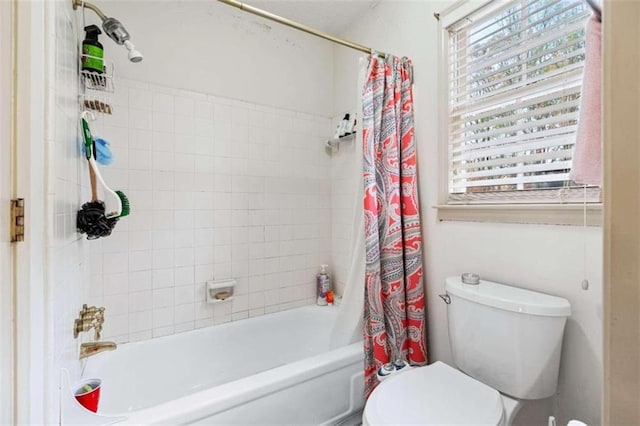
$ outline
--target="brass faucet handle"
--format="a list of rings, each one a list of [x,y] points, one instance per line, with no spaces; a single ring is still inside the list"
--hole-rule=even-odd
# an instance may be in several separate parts
[[[100,340],[101,336],[101,332],[103,328],[102,323],[103,322],[99,322],[94,325],[95,334],[94,332],[94,340]]]
[[[85,317],[87,314],[88,309],[89,309],[87,304],[83,304],[82,309],[80,311],[78,316],[81,318]]]
[[[92,319],[82,318],[78,318],[74,320],[74,338],[77,338],[80,332],[84,332],[88,331],[92,328],[93,324],[93,320]]]
[[[89,306],[85,304],[79,314],[79,317],[74,320],[74,325],[73,330],[74,338],[78,337],[79,333],[88,331],[93,327],[95,330],[95,339],[98,340],[100,339],[104,321],[104,316],[105,308],[103,307]]]
[[[105,308],[99,308],[93,316],[93,317],[97,324],[98,323],[102,324],[104,321],[104,314]]]
[[[93,326],[95,330],[95,337],[94,335],[95,340],[100,340],[101,336],[101,332],[103,328],[104,320],[104,308],[100,308],[94,317],[94,324]]]
[[[88,305],[84,305],[80,315],[83,317],[93,317],[102,309],[104,312],[104,308],[100,308],[94,306],[88,307],[86,306]]]

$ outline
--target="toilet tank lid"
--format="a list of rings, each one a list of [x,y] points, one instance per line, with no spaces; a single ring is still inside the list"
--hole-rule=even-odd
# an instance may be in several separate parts
[[[462,282],[460,277],[451,277],[446,279],[446,291],[450,294],[476,303],[518,313],[543,316],[560,317],[567,317],[571,315],[571,307],[569,301],[563,298],[510,286],[483,280],[477,285],[469,285]]]

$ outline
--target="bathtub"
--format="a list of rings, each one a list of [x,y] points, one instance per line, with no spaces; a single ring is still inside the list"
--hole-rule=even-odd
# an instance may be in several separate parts
[[[330,350],[330,334],[337,317],[337,307],[304,307],[146,341],[121,345],[116,351],[99,354],[89,359],[82,378],[101,378],[103,382],[98,415],[126,417],[118,424],[176,424],[335,425],[357,416],[364,406],[363,391],[363,351],[361,342]]]

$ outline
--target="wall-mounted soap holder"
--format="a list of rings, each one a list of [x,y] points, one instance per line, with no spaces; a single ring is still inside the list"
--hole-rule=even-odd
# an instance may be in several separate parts
[[[325,150],[329,156],[335,153],[339,152],[340,144],[344,142],[353,142],[356,138],[357,134],[354,130],[354,132],[348,134],[340,137],[336,139],[336,138],[328,140],[327,141],[325,146]]]
[[[206,284],[206,303],[220,303],[228,301],[233,299],[234,289],[237,280],[231,279],[225,280],[218,280],[208,281]]]

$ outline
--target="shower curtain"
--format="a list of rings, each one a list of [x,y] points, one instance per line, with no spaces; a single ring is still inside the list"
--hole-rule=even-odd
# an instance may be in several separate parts
[[[404,359],[415,366],[427,363],[425,339],[425,300],[423,287],[422,242],[419,209],[416,152],[414,136],[413,108],[411,75],[412,67],[411,60],[392,57],[384,59],[371,56],[363,93],[363,172],[366,264],[364,320],[365,372],[365,394],[367,398],[378,383],[376,372],[382,364]]]

